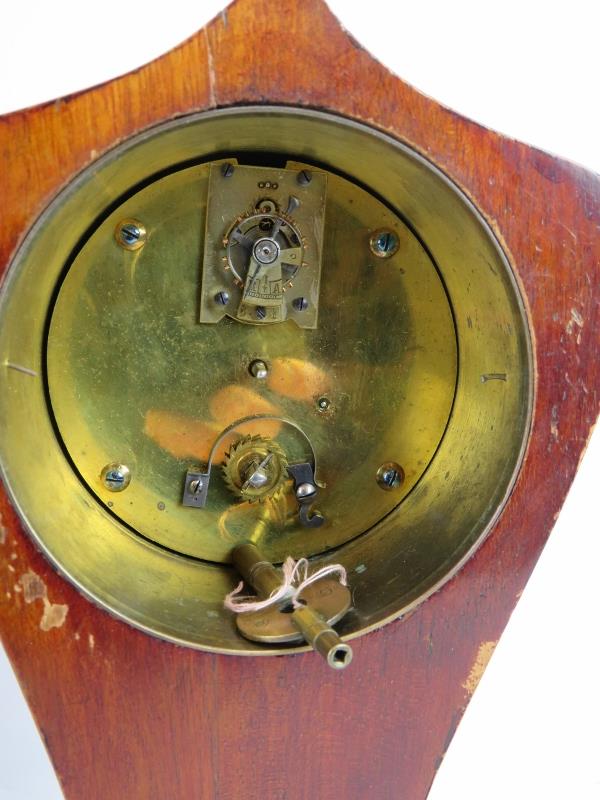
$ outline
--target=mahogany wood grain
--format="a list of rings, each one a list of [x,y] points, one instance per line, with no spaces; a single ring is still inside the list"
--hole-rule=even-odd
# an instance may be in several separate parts
[[[189,112],[242,103],[283,103],[328,110],[374,124],[427,156],[462,186],[489,220],[510,253],[529,308],[536,343],[537,389],[533,434],[522,472],[506,509],[486,542],[454,579],[407,618],[354,642],[355,662],[345,673],[334,673],[311,654],[257,660],[197,653],[150,638],[94,607],[56,573],[30,542],[4,494],[0,500],[4,532],[0,537],[0,634],[54,763],[67,798],[74,800],[179,800],[244,797],[271,800],[420,800],[424,798],[481,672],[512,611],[558,514],[599,409],[598,313],[600,194],[600,179],[584,170],[487,130],[436,104],[393,76],[350,38],[320,0],[282,0],[276,8],[266,0],[238,0],[202,31],[165,56],[131,74],[77,95],[0,118],[1,177],[0,260],[3,270],[28,228],[61,186],[108,148],[149,126]],[[63,625],[44,631],[40,627],[44,601],[69,606]],[[25,603],[21,577],[31,571],[46,585],[47,597]],[[268,46],[279,35],[285,36],[286,48]]]

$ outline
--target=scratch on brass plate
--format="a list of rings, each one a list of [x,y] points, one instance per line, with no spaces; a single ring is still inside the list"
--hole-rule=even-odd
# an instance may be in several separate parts
[[[23,366],[19,364],[15,364],[10,362],[5,362],[5,366],[8,368],[33,377],[37,377],[38,373],[34,370],[30,368]]]
[[[40,599],[43,601],[44,608],[42,617],[40,621],[40,629],[48,632],[51,628],[60,627],[64,624],[68,611],[68,605],[51,603],[47,596],[47,587],[41,578],[30,570],[21,576],[18,582],[22,585],[24,599],[28,604]]]
[[[507,373],[488,373],[481,375],[481,382],[484,383],[488,381],[493,380],[507,381]]]
[[[466,681],[462,684],[469,697],[473,694],[487,666],[497,644],[497,641],[487,641],[480,644],[477,655]]]

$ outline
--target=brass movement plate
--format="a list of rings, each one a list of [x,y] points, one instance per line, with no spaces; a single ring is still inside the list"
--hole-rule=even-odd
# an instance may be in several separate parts
[[[517,474],[529,433],[533,369],[527,318],[509,261],[477,209],[445,175],[408,147],[364,125],[315,111],[264,106],[222,110],[172,121],[122,144],[85,170],[53,201],[15,254],[0,299],[0,461],[4,481],[27,529],[64,575],[94,600],[137,627],[176,642],[214,651],[244,654],[287,652],[242,639],[222,603],[239,578],[225,562],[234,543],[250,536],[272,561],[313,553],[314,568],[336,561],[345,565],[353,604],[337,629],[350,639],[400,616],[449,580],[483,539],[502,508]],[[301,329],[292,320],[269,326],[246,325],[226,317],[215,323],[200,323],[201,278],[209,168],[225,156],[253,166],[299,164],[328,175],[317,327]],[[201,465],[208,448],[231,419],[272,411],[306,430],[317,452],[318,506],[328,521],[317,530],[298,526],[295,501],[288,490],[277,503],[237,503],[215,468],[206,509],[183,508],[180,497],[187,468]],[[263,422],[238,433],[276,438],[291,462],[307,457],[306,444],[281,425]],[[114,232],[123,219],[144,225],[144,244],[135,250],[117,243]],[[130,483],[123,491],[109,492],[100,476],[107,464],[128,467]],[[378,468],[393,461],[403,469],[405,481],[386,492],[377,483]],[[267,380],[259,381],[247,371],[251,359],[264,359],[269,369]],[[387,229],[398,233],[398,250],[378,238]]]
[[[303,330],[291,319],[276,325],[249,325],[226,317],[211,325],[198,320],[198,298],[208,305],[214,294],[214,271],[201,272],[211,288],[206,294],[200,280],[207,205],[215,202],[209,194],[210,164],[173,172],[132,195],[99,225],[76,255],[63,280],[50,321],[47,357],[50,404],[63,442],[74,465],[92,492],[133,530],[173,551],[216,562],[228,561],[232,547],[250,537],[272,563],[328,551],[370,529],[395,508],[419,480],[439,444],[451,410],[456,381],[456,337],[448,299],[434,264],[412,231],[377,198],[345,179],[329,173],[318,327]],[[250,414],[277,415],[300,426],[312,442],[322,484],[318,506],[327,522],[317,530],[301,527],[291,489],[259,506],[235,501],[216,468],[206,508],[199,510],[181,505],[182,484],[188,467],[205,464],[214,441],[228,425]],[[307,459],[306,444],[279,421],[257,421],[236,429],[221,448],[217,466],[230,442],[249,433],[275,438],[290,461]],[[148,236],[143,248],[133,251],[121,248],[112,235],[121,218],[142,220]],[[373,231],[384,228],[393,229],[401,245],[386,261],[374,257],[368,244]],[[104,465],[117,461],[130,467],[131,481],[125,492],[113,493],[100,480]],[[398,461],[406,476],[397,491],[382,491],[375,477],[381,463]],[[256,380],[248,367],[258,357],[270,368],[266,380]],[[228,212],[219,212],[221,238],[233,222],[230,199]],[[272,172],[253,167],[256,182],[268,182]],[[299,228],[307,229],[310,221],[300,216]],[[228,186],[236,182],[236,173],[223,181]],[[323,397],[330,403],[325,410],[318,403]]]

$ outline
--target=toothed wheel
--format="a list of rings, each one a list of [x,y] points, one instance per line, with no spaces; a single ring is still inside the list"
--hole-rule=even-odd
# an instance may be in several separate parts
[[[230,491],[239,498],[250,502],[263,501],[278,494],[282,489],[287,477],[287,460],[285,454],[279,445],[266,437],[257,435],[244,437],[232,445],[225,457],[225,461],[222,469],[225,482]]]
[[[223,245],[226,251],[225,261],[239,286],[246,286],[257,264],[261,264],[264,272],[271,263],[277,262],[277,266],[281,271],[281,279],[286,286],[291,286],[302,264],[306,245],[305,240],[293,219],[285,212],[277,212],[270,201],[265,201],[266,205],[252,212],[244,213],[236,219],[223,239]]]

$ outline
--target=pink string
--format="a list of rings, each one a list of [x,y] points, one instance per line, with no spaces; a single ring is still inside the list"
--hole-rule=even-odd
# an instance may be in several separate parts
[[[261,610],[286,601],[291,601],[294,608],[300,607],[299,598],[303,590],[313,583],[327,576],[335,573],[339,574],[339,581],[343,586],[347,586],[347,577],[345,568],[339,564],[324,566],[309,576],[309,561],[305,558],[301,558],[296,563],[292,557],[287,557],[282,568],[282,584],[269,597],[263,600],[259,600],[254,596],[240,594],[244,584],[242,580],[235,589],[225,597],[224,607],[234,613],[243,613]]]

